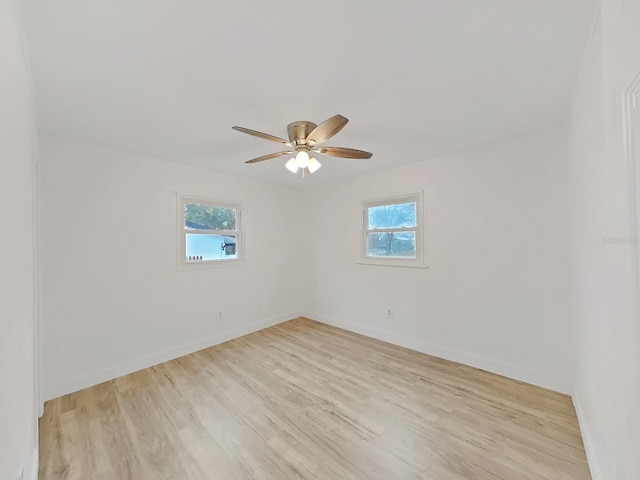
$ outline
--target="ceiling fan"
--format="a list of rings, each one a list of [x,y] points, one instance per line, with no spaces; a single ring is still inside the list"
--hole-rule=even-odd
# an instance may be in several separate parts
[[[311,152],[337,157],[355,159],[371,159],[372,153],[360,150],[340,147],[320,146],[324,142],[338,133],[347,124],[348,119],[341,115],[336,115],[318,125],[308,121],[297,121],[288,125],[287,129],[289,140],[246,128],[237,126],[231,127],[235,130],[254,136],[279,143],[288,146],[288,150],[270,154],[248,160],[244,163],[255,163],[287,155],[294,155],[284,166],[293,173],[297,173],[300,168],[303,175],[317,171],[321,166],[320,162],[315,158],[311,156]]]

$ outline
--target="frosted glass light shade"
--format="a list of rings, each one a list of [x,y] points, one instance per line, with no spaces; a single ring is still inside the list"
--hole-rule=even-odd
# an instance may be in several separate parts
[[[286,168],[290,171],[295,174],[298,170],[299,168],[295,158],[292,157],[285,165]]]
[[[321,166],[320,162],[316,159],[314,157],[310,157],[308,164],[308,169],[310,173],[313,173],[318,170]]]
[[[298,152],[295,158],[296,163],[299,168],[306,168],[309,164],[309,156],[307,152],[305,151],[302,151]]]

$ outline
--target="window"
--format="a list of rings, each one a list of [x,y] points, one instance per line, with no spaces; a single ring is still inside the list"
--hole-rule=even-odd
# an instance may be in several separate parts
[[[424,267],[423,252],[422,223],[422,193],[400,197],[397,197],[365,202],[363,206],[363,258],[361,263],[383,265]]]
[[[239,205],[178,195],[178,222],[179,227],[178,252],[179,265],[185,266],[208,265],[232,262],[238,262],[241,258],[241,214]]]

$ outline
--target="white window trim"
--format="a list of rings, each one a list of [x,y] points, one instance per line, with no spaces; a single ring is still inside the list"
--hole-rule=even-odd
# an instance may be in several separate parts
[[[244,265],[245,252],[244,251],[244,233],[242,227],[242,203],[185,194],[180,193],[176,193],[177,201],[177,266],[178,270],[196,270],[206,268],[212,268]],[[189,262],[186,258],[185,254],[186,250],[186,233],[207,233],[211,234],[212,230],[186,230],[184,217],[185,205],[189,203],[196,203],[230,208],[234,208],[237,212],[236,225],[236,230],[219,230],[213,231],[217,234],[224,235],[236,235],[236,257],[211,260],[206,260],[195,262]]]
[[[416,193],[392,197],[380,198],[363,202],[360,215],[361,225],[360,257],[356,263],[360,265],[368,265],[394,267],[427,268],[424,245],[425,241],[424,229],[425,221],[423,198],[423,192],[421,191]],[[373,257],[367,256],[368,244],[368,209],[372,207],[397,203],[408,203],[411,202],[416,202],[416,228],[411,230],[415,230],[416,236],[416,258],[389,257]]]

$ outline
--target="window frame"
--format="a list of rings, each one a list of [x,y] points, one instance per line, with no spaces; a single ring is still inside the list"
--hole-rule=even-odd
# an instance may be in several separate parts
[[[226,266],[233,266],[244,265],[244,233],[242,229],[242,203],[185,194],[177,193],[177,265],[179,270],[187,270]],[[235,258],[225,258],[195,261],[189,261],[186,257],[186,234],[206,235],[235,236],[236,240]],[[185,225],[185,208],[187,204],[197,204],[224,208],[235,209],[236,213],[236,226],[235,230],[187,229]]]
[[[425,261],[424,242],[424,223],[423,192],[421,191],[416,193],[375,199],[362,202],[361,215],[361,230],[360,257],[357,263],[363,265],[392,266],[397,267],[428,268]],[[394,256],[396,257],[368,256],[368,238],[370,233],[383,233],[388,231],[395,232],[415,232],[415,239],[416,253],[415,258]],[[414,202],[416,205],[416,227],[404,227],[377,229],[369,229],[369,209],[375,207]]]

